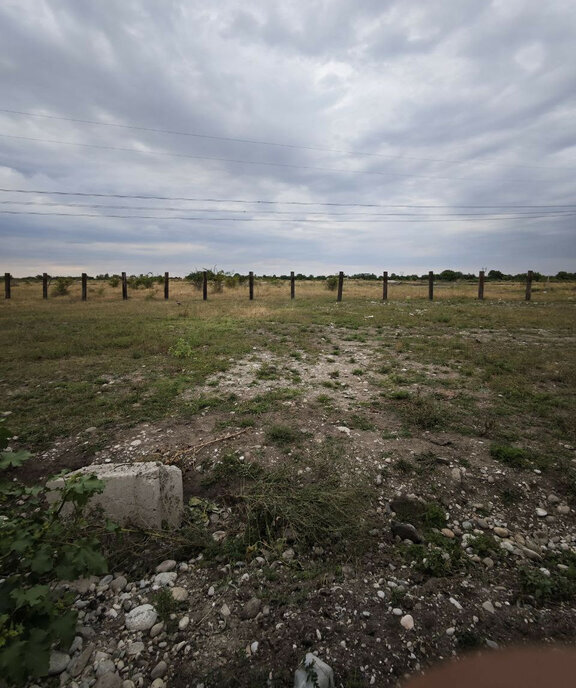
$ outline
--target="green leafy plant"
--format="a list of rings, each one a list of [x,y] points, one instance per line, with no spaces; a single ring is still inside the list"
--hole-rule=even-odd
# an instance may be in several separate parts
[[[73,279],[68,277],[58,277],[55,281],[54,286],[52,292],[54,296],[61,296],[68,295],[69,291],[69,287],[73,284]]]
[[[72,608],[73,596],[58,585],[58,581],[69,580],[91,574],[104,574],[107,569],[106,559],[101,555],[98,536],[83,515],[84,508],[92,495],[102,491],[104,484],[93,476],[64,478],[62,487],[55,491],[56,499],[46,507],[46,487],[26,487],[18,482],[8,481],[2,474],[21,465],[31,456],[25,451],[14,452],[6,450],[9,434],[2,426],[0,434],[0,446],[3,450],[0,455],[0,576],[3,580],[0,586],[0,675],[12,684],[22,684],[29,678],[38,678],[47,675],[51,648],[56,647],[67,649],[74,637],[77,615]],[[68,504],[72,507],[72,513],[65,521],[60,514]]]
[[[193,345],[192,347],[191,343],[182,337],[181,337],[169,348],[168,353],[173,356],[180,359],[191,358],[194,352]]]

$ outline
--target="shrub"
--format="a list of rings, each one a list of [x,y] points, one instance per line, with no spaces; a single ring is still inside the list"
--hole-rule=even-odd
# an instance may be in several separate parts
[[[50,506],[46,506],[46,487],[26,487],[17,482],[1,478],[3,472],[19,466],[30,457],[27,452],[2,451],[0,455],[0,577],[4,579],[0,585],[0,675],[11,684],[22,684],[29,678],[37,678],[47,675],[51,650],[54,646],[66,650],[74,638],[77,614],[72,607],[74,596],[56,585],[58,580],[69,580],[91,574],[104,574],[108,568],[106,562],[100,551],[99,540],[93,526],[86,521],[82,512],[90,497],[103,489],[103,483],[92,476],[77,477],[65,480],[57,499]],[[67,503],[73,506],[73,515],[65,521],[58,516]],[[0,448],[6,449],[9,433],[1,426]]]
[[[337,289],[338,283],[338,276],[334,275],[328,277],[325,281],[326,290],[327,289],[331,291],[335,291]]]
[[[120,283],[120,277],[116,275],[115,275],[110,278],[108,284],[113,288],[117,288]]]
[[[54,296],[63,296],[69,294],[69,288],[73,283],[73,279],[68,277],[58,277],[55,281],[54,286],[52,292]]]

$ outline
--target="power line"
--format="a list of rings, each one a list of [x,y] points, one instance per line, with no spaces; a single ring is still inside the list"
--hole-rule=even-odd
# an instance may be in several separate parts
[[[17,140],[63,145],[84,148],[115,151],[149,155],[155,155],[214,162],[224,162],[236,164],[285,168],[338,173],[372,175],[386,177],[417,178],[431,180],[450,180],[474,182],[487,181],[485,178],[480,180],[469,177],[441,176],[437,175],[432,176],[403,173],[396,173],[368,170],[351,170],[343,168],[335,168],[264,161],[253,161],[240,159],[211,156],[204,156],[182,153],[174,153],[163,151],[149,151],[123,147],[81,143],[34,137],[20,136],[0,133],[0,137]],[[506,182],[525,183],[544,183],[545,180],[520,178],[521,179],[508,178]]]
[[[52,212],[46,213],[35,211],[10,211],[0,210],[0,214],[40,216],[105,218],[165,220],[199,221],[208,222],[271,222],[270,218],[257,218],[207,217],[191,216],[187,217],[177,216],[126,215],[106,214],[71,213]],[[319,224],[324,223],[371,223],[412,222],[461,222],[528,219],[559,219],[576,216],[576,212],[561,214],[539,214],[497,217],[478,217],[451,219],[429,218],[404,220],[398,219],[386,219],[356,220],[352,219],[340,220],[329,219],[325,220],[315,219],[310,220],[304,219],[292,219],[288,221],[295,223]]]
[[[276,147],[292,149],[343,154],[353,156],[361,156],[391,159],[449,163],[450,164],[488,164],[511,168],[525,168],[549,170],[571,170],[575,168],[565,167],[555,167],[521,164],[510,164],[487,161],[435,158],[408,156],[398,156],[372,152],[337,149],[327,147],[309,146],[243,138],[203,134],[195,132],[186,132],[175,130],[146,127],[137,125],[130,125],[51,115],[26,112],[22,111],[0,108],[0,112],[21,116],[33,117],[115,128],[190,137],[202,139]]]
[[[257,214],[289,216],[296,214],[300,216],[303,212],[307,216],[347,216],[353,218],[359,217],[410,216],[420,217],[429,216],[449,217],[460,216],[484,216],[497,214],[502,215],[509,214],[502,211],[495,211],[486,213],[480,212],[464,212],[432,214],[424,215],[420,213],[399,213],[391,212],[381,213],[375,212],[361,213],[324,211],[320,212],[305,210],[301,211],[255,210],[249,210],[229,208],[188,208],[164,206],[145,206],[73,203],[65,203],[38,201],[24,201],[2,200],[0,205],[39,206],[44,207],[83,208],[121,210],[156,211],[164,211],[183,212],[193,210],[194,212],[211,213]],[[558,215],[572,213],[571,209],[546,210],[546,215]],[[533,214],[534,210],[519,211],[513,209],[512,214],[528,215]]]
[[[428,209],[447,208],[502,208],[519,209],[526,208],[543,209],[550,208],[567,209],[576,208],[576,204],[549,204],[545,205],[523,204],[513,204],[471,205],[455,204],[451,205],[409,204],[349,203],[306,201],[277,201],[257,199],[253,200],[241,199],[193,197],[186,197],[134,194],[96,193],[74,191],[0,188],[0,192],[25,194],[74,196],[104,198],[137,199],[180,201],[215,203],[261,204],[270,205],[287,205],[310,206],[398,208],[424,208]]]

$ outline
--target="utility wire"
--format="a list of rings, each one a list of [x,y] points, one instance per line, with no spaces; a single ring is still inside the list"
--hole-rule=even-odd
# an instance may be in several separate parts
[[[53,212],[47,213],[35,211],[12,211],[0,210],[0,214],[39,216],[110,218],[135,219],[195,221],[210,222],[271,222],[270,218],[257,218],[207,217],[193,216],[187,217],[179,216],[128,215],[105,214],[69,213]],[[404,220],[398,219],[372,219],[356,220],[352,219],[340,220],[328,219],[324,220],[316,219],[289,219],[290,222],[299,224],[306,223],[324,224],[329,223],[380,223],[403,222],[461,222],[526,219],[561,219],[567,217],[576,217],[576,213],[559,215],[539,214],[498,217],[480,217],[449,219],[428,218]]]
[[[234,199],[227,198],[223,199],[196,197],[183,197],[135,194],[95,193],[73,191],[0,188],[0,192],[10,193],[58,196],[74,196],[104,198],[137,199],[180,201],[215,203],[225,203],[280,205],[348,207],[393,208],[423,208],[427,209],[450,208],[508,208],[512,209],[531,208],[537,209],[556,208],[576,209],[576,204],[559,204],[537,205],[518,204],[514,205],[495,204],[489,205],[466,205],[458,204],[450,205],[408,204],[343,203],[335,202],[297,201],[282,201]]]
[[[211,156],[204,156],[182,153],[173,153],[164,151],[140,150],[132,148],[81,143],[43,138],[20,136],[0,133],[0,137],[9,139],[63,145],[83,148],[105,150],[150,155],[155,155],[215,162],[224,162],[238,164],[296,169],[302,169],[314,171],[331,172],[350,174],[372,175],[386,177],[417,178],[431,180],[445,180],[475,182],[487,181],[487,179],[476,179],[472,177],[438,176],[420,175],[414,174],[385,172],[379,171],[324,167],[264,161],[257,161]],[[506,182],[523,183],[544,183],[546,180],[521,178],[507,178]]]
[[[450,164],[487,164],[511,168],[525,168],[549,170],[572,170],[576,168],[568,167],[555,167],[521,164],[509,164],[490,161],[435,158],[408,156],[401,156],[371,152],[336,149],[327,147],[311,146],[283,143],[262,140],[212,135],[174,130],[123,124],[43,114],[0,108],[0,112],[21,116],[32,117],[115,128],[181,136],[220,141],[277,147],[300,150],[335,153],[353,156],[361,156],[391,159],[449,163]]]
[[[404,216],[426,217],[437,216],[442,217],[503,215],[510,214],[503,211],[483,212],[463,212],[432,214],[413,213],[405,212],[401,213],[391,212],[382,213],[376,212],[359,213],[347,212],[296,210],[287,211],[269,210],[251,210],[228,208],[188,208],[165,206],[142,206],[76,203],[65,203],[38,201],[23,201],[1,200],[0,205],[36,206],[45,207],[81,208],[121,210],[154,211],[163,211],[184,212],[189,211],[207,213],[226,213],[275,216],[292,216],[296,214],[300,217],[303,213],[307,216],[347,216],[352,218],[361,217]],[[555,215],[570,214],[572,209],[546,210],[546,215]],[[511,214],[528,215],[533,214],[534,210],[519,211],[514,209]]]

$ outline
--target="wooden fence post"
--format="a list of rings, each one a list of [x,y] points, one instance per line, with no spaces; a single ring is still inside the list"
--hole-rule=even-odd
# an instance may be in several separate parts
[[[291,271],[290,276],[290,293],[291,299],[295,299],[295,278],[294,271]]]
[[[203,300],[207,302],[208,294],[208,286],[207,271],[203,271]]]
[[[82,301],[86,301],[87,299],[87,275],[86,273],[82,273],[81,283],[82,285]]]
[[[5,273],[5,298],[10,300],[11,296],[11,276],[9,272]]]
[[[343,271],[340,271],[338,277],[337,303],[342,301],[343,285],[344,274]]]
[[[43,299],[48,299],[48,274],[44,271],[42,278],[42,287]]]
[[[432,301],[434,296],[434,275],[433,271],[429,271],[428,280],[428,299]]]
[[[253,271],[249,271],[249,300],[253,300],[254,294],[254,278]]]
[[[383,290],[382,299],[387,301],[388,297],[388,272],[384,270],[383,275]]]
[[[531,298],[532,286],[533,272],[532,270],[528,270],[526,278],[526,285],[525,300],[530,302]]]
[[[479,272],[478,294],[478,300],[483,300],[484,298],[484,292],[485,274],[485,270],[484,272],[483,270]]]
[[[165,272],[164,275],[164,299],[167,300],[169,299],[169,272]]]
[[[121,276],[122,282],[122,296],[123,300],[127,300],[128,299],[128,295],[127,282],[126,272],[122,272]]]

